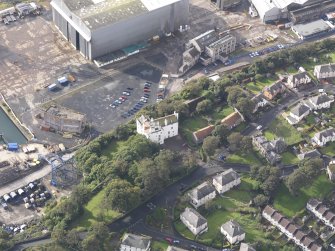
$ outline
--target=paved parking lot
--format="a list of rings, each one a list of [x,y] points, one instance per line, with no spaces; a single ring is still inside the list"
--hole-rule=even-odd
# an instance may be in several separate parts
[[[114,76],[105,78],[73,94],[63,97],[56,101],[66,106],[86,114],[94,127],[101,132],[105,132],[131,118],[131,117],[125,119],[120,116],[132,108],[137,102],[139,102],[144,93],[144,85],[146,81],[150,81],[152,83],[150,90],[150,97],[147,104],[156,102],[156,94],[159,80],[161,75],[161,71],[147,64],[139,64],[125,70],[125,73],[119,73]],[[124,96],[128,99],[123,103],[114,108],[111,107],[112,103],[122,96]],[[123,91],[129,91],[131,95],[130,96],[122,95]],[[134,88],[130,92],[127,88]]]

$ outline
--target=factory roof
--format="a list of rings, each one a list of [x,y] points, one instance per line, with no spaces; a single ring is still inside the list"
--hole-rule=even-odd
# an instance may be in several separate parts
[[[171,4],[181,0],[62,0],[67,7],[72,12],[82,20],[89,29],[94,29],[132,17],[137,16],[142,14]]]
[[[309,23],[295,25],[291,28],[295,31],[300,35],[304,37],[307,37],[321,32],[326,31],[331,29],[330,27],[324,20],[320,19]]]

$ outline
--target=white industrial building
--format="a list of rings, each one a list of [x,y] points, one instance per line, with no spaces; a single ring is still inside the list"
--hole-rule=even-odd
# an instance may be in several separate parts
[[[140,43],[146,42],[150,38],[172,32],[180,28],[180,25],[188,25],[189,4],[189,0],[52,0],[51,4],[53,13],[53,20],[55,25],[67,40],[88,59],[94,59],[108,53],[122,49],[131,46],[135,46]]]
[[[298,23],[315,20],[319,18],[324,14],[335,8],[334,2],[329,0],[250,0],[251,4],[250,11],[256,10],[259,16],[263,22],[268,23],[276,21],[283,19],[287,19],[295,23]]]
[[[163,144],[166,138],[167,139],[178,135],[178,113],[174,112],[175,113],[164,117],[163,117],[155,119],[143,116],[143,115],[139,118],[136,120],[137,128],[137,133],[144,135],[147,138],[153,142],[160,144]]]

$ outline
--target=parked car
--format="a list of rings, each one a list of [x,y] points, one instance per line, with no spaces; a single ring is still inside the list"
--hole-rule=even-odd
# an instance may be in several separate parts
[[[125,91],[121,93],[124,95],[129,96],[130,96],[130,93]]]
[[[135,88],[127,87],[127,90],[133,90]]]
[[[151,92],[149,89],[144,89],[144,92],[148,93]]]
[[[174,243],[173,242],[173,239],[168,237],[166,237],[165,240],[170,244]]]

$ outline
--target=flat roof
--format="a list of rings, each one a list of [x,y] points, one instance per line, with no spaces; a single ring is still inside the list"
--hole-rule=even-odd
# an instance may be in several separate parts
[[[95,29],[106,25],[107,24],[114,23],[127,18],[135,16],[166,6],[182,0],[62,0],[69,9],[72,12],[81,19],[86,26],[91,29]]]
[[[306,37],[310,36],[311,35],[316,34],[320,32],[326,31],[331,29],[330,27],[324,20],[320,19],[309,23],[304,24],[300,24],[292,26],[292,30],[296,31],[299,35]]]

